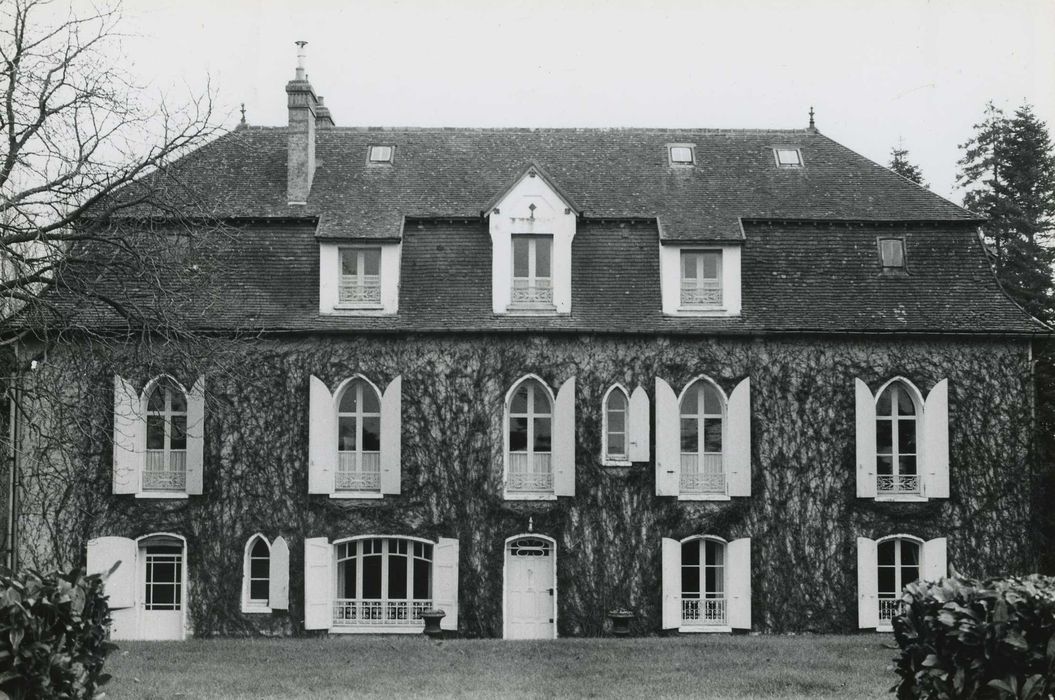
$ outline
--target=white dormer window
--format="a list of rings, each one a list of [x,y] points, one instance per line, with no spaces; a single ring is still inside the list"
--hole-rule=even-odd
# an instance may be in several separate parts
[[[803,162],[800,149],[795,148],[775,148],[774,152],[777,165],[784,168],[798,168],[803,166]]]
[[[393,314],[398,311],[401,244],[397,241],[372,242],[364,241],[359,244],[351,245],[338,242],[319,242],[319,312],[323,314],[349,314],[368,315]]]
[[[690,145],[670,145],[668,148],[669,160],[672,165],[690,165],[694,164],[694,148]]]
[[[695,250],[682,250],[681,255],[681,304],[683,308],[708,307],[720,307],[722,303],[722,252],[718,250],[699,251]]]
[[[672,316],[739,316],[741,309],[741,246],[737,243],[724,241],[704,244],[669,242],[660,244],[661,297],[663,313]]]
[[[390,163],[393,161],[393,156],[394,150],[392,146],[382,145],[374,145],[369,147],[369,162],[373,164]]]
[[[553,237],[544,235],[512,235],[513,262],[513,271],[511,297],[511,305],[526,308],[553,308],[553,295],[551,263]]]
[[[381,248],[379,247],[345,248],[340,250],[341,277],[340,275],[339,298],[340,304],[354,307],[381,308]]]

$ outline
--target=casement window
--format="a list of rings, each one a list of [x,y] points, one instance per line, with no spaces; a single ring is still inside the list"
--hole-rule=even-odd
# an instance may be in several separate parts
[[[602,400],[602,430],[603,440],[601,457],[602,463],[607,466],[628,466],[634,462],[645,462],[649,461],[650,415],[649,398],[642,387],[637,386],[632,394],[628,394],[623,386],[616,384],[609,388]]]
[[[340,270],[339,305],[360,308],[382,308],[381,257],[381,247],[368,247],[340,248]]]
[[[901,271],[906,268],[905,242],[903,238],[879,238],[877,241],[879,249],[879,253],[881,266],[884,272]]]
[[[919,390],[907,379],[895,378],[882,385],[875,395],[861,379],[855,380],[857,435],[857,496],[863,498],[918,500],[929,498],[947,498],[949,493],[948,420],[948,382],[944,379],[935,384],[925,400]]]
[[[332,394],[324,382],[313,376],[309,380],[309,494],[326,494],[336,498],[377,498],[401,493],[401,377],[394,378],[383,392],[365,377],[357,375],[340,383]]]
[[[800,168],[804,165],[800,149],[796,148],[783,147],[774,149],[774,155],[777,166],[783,168]]]
[[[204,378],[199,378],[189,392],[172,377],[163,375],[149,381],[140,394],[125,378],[114,376],[113,493],[149,498],[179,498],[202,493],[203,480]]]
[[[305,628],[355,633],[420,633],[423,626],[421,613],[430,608],[439,608],[447,613],[441,622],[442,629],[457,630],[459,540],[440,537],[436,543],[416,538],[364,536],[338,540],[332,544],[325,538],[305,539]]]
[[[718,307],[722,306],[722,250],[681,250],[681,304],[682,308]]]
[[[553,236],[545,235],[513,235],[512,240],[513,268],[511,298],[512,306],[528,308],[549,308],[553,306],[552,263]]]
[[[505,494],[507,499],[546,499],[564,495],[574,496],[575,480],[574,464],[575,436],[574,377],[564,382],[555,398],[547,385],[535,376],[527,376],[515,384],[507,394],[505,408]]]
[[[665,380],[656,378],[656,494],[675,496],[685,500],[719,500],[731,497],[751,495],[750,378],[742,379],[728,397],[712,380],[702,377],[688,384],[679,398]]]
[[[892,627],[892,620],[901,611],[903,587],[918,580],[936,581],[948,575],[946,538],[937,538],[927,541],[907,535],[894,535],[877,540],[861,537],[857,538],[858,556],[859,627],[889,631]]]
[[[263,613],[278,609],[288,609],[289,550],[284,538],[278,537],[271,543],[261,534],[256,534],[247,541],[244,554],[242,597],[242,611],[249,613]]]
[[[750,538],[742,538],[729,542],[714,536],[699,536],[679,541],[667,538],[662,539],[663,577],[663,628],[689,632],[727,631],[751,628],[751,585]]]

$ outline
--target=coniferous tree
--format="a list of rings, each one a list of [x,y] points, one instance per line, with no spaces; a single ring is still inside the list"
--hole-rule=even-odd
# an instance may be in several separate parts
[[[924,187],[927,187],[921,169],[909,160],[908,155],[908,150],[902,147],[894,147],[891,151],[891,159],[888,167],[894,172]]]

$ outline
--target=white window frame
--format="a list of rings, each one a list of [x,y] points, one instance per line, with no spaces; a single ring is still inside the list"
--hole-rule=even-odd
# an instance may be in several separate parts
[[[695,144],[683,143],[672,143],[667,145],[667,150],[668,162],[671,167],[691,167],[696,164],[695,151]],[[689,160],[676,160],[674,156],[675,149],[686,149],[688,152]]]
[[[251,599],[251,583],[253,579],[251,574],[252,552],[255,545],[258,541],[263,542],[268,552],[268,574],[267,579],[270,589],[271,549],[271,543],[262,533],[256,533],[246,541],[243,558],[243,572],[242,601],[241,608],[243,613],[271,613],[270,597],[262,599]]]
[[[711,535],[690,536],[679,542],[682,553],[681,563],[679,569],[680,581],[681,627],[682,631],[701,631],[732,632],[728,620],[728,602],[729,592],[728,569],[728,542],[723,538]],[[717,568],[716,565],[705,564],[706,542],[709,541],[720,545],[722,556],[721,570],[722,593],[720,597],[708,596],[706,589],[706,568]],[[694,542],[699,549],[699,564],[695,565],[699,571],[699,585],[698,598],[689,598],[685,596],[683,572],[686,566],[694,566],[685,564],[683,554],[685,545]],[[720,618],[709,622],[705,620],[686,620],[685,615],[687,600],[713,600],[714,609],[720,610]],[[697,612],[703,616],[703,612],[697,605]]]
[[[439,543],[418,537],[395,535],[365,535],[335,540],[331,546],[333,574],[332,588],[333,618],[332,632],[372,632],[419,633],[425,624],[419,614],[435,606],[435,549]],[[363,598],[363,571],[362,560],[366,542],[380,542],[382,599]],[[408,560],[407,593],[405,598],[389,598],[389,554],[402,555],[402,553],[390,551],[393,541],[406,542]],[[355,586],[356,598],[343,598],[341,586],[342,564],[357,557]],[[429,598],[419,599],[414,597],[414,573],[419,561],[428,561],[429,587]],[[416,556],[414,544],[426,545],[430,548],[428,558]],[[348,554],[353,547],[355,554]],[[346,556],[342,556],[342,547]]]
[[[881,632],[893,632],[892,620],[893,614],[884,621],[883,614],[883,600],[894,601],[889,607],[896,610],[897,604],[901,599],[901,592],[906,584],[902,579],[901,542],[911,542],[917,547],[917,581],[925,580],[924,547],[924,540],[915,536],[904,534],[896,534],[876,539],[876,580],[877,602],[879,606],[879,623],[876,629]],[[880,579],[879,572],[881,568],[888,568],[890,566],[879,564],[879,546],[890,541],[900,543],[895,545],[895,593],[893,598],[883,596],[878,587]]]
[[[333,407],[335,415],[336,430],[334,438],[337,442],[335,449],[337,456],[334,475],[334,494],[344,497],[356,497],[381,498],[381,451],[364,451],[363,446],[363,420],[367,418],[376,418],[379,426],[379,438],[383,440],[380,429],[383,400],[383,394],[375,384],[361,374],[356,374],[343,381],[334,392]],[[340,418],[354,418],[356,423],[356,450],[340,450]],[[340,407],[346,392],[351,390],[357,392],[356,413],[342,413]],[[363,410],[363,398],[366,391],[372,392],[378,405],[378,412],[367,412]],[[370,486],[365,475],[368,458],[376,464],[376,470],[370,469],[368,474],[376,474],[376,486]],[[349,480],[350,486],[342,486],[341,473],[350,473],[358,476],[358,480],[354,477]],[[341,455],[351,455],[352,469],[342,468],[350,465],[342,465],[346,458]]]
[[[700,375],[689,382],[678,397],[678,447],[681,460],[679,468],[679,498],[686,500],[730,500],[728,493],[728,469],[727,450],[729,442],[728,397],[716,381],[705,375]],[[712,456],[716,454],[701,451],[705,445],[704,430],[707,420],[721,419],[722,452],[718,454],[721,464],[722,489],[700,490],[686,487],[685,470],[685,461],[687,456],[696,455],[698,473],[702,472],[703,467],[700,463],[701,456]],[[709,384],[716,392],[721,403],[721,414],[709,414],[704,412],[702,391],[697,395],[697,412],[695,416],[697,423],[697,450],[695,453],[682,451],[682,422],[689,414],[684,413],[683,404],[690,391]]]
[[[187,493],[187,465],[189,437],[189,393],[183,385],[169,375],[163,373],[149,381],[142,394],[142,409],[144,418],[145,453],[142,469],[139,476],[140,484],[139,495],[165,497],[184,497]],[[182,462],[182,486],[167,487],[148,483],[148,473],[152,461],[160,461],[165,469],[153,471],[171,471],[178,484],[179,477],[174,474],[179,471],[178,464]],[[161,417],[164,425],[163,448],[159,450],[146,448],[149,443],[150,417]],[[172,427],[172,419],[180,416],[184,417],[185,433],[185,447],[181,450],[171,449]],[[150,409],[150,397],[163,383],[167,384],[164,393],[164,408],[159,411]],[[179,392],[183,395],[184,408],[182,412],[172,410],[172,389]],[[177,468],[173,468],[173,463],[177,463]]]
[[[554,409],[556,398],[548,384],[536,375],[530,374],[517,380],[508,392],[505,399],[503,428],[505,464],[504,477],[506,500],[556,500],[554,459],[553,448],[555,437]],[[514,455],[526,455],[526,461],[530,464],[532,473],[539,473],[536,456],[548,458],[549,470],[549,487],[535,489],[514,487],[511,477]],[[510,447],[511,418],[522,417],[527,418],[527,450],[514,453]],[[549,452],[536,452],[534,448],[534,422],[535,418],[547,418],[550,422],[550,431],[551,447]],[[512,399],[525,383],[529,386],[527,414],[512,414]],[[548,412],[535,412],[535,402],[539,387],[549,406]]]
[[[723,261],[724,256],[722,249],[702,248],[682,248],[679,252],[679,272],[680,296],[679,300],[680,308],[686,310],[710,310],[723,308],[724,296]],[[713,303],[684,303],[686,286],[691,280],[695,280],[695,289],[706,289],[704,282],[707,278],[703,277],[704,263],[705,255],[710,254],[717,255],[716,274],[713,285],[717,288],[718,300]],[[685,277],[685,268],[686,256],[692,256],[696,258],[695,265],[697,276],[693,278]]]
[[[534,309],[551,310],[555,309],[553,299],[554,237],[550,234],[521,234],[513,233],[511,237],[511,250],[510,267],[512,284],[510,309]],[[528,277],[517,277],[515,260],[517,240],[526,240],[528,247]],[[537,252],[539,240],[548,243],[550,253],[549,276],[542,277],[537,274]],[[528,297],[526,300],[517,301],[518,289]]]
[[[381,144],[373,144],[368,147],[367,160],[369,165],[387,165],[394,163],[394,155],[395,147],[391,145]],[[381,158],[374,156],[386,152],[387,148],[387,157]]]
[[[924,459],[922,447],[924,420],[923,422],[924,402],[919,392],[907,379],[895,378],[883,385],[875,395],[876,415],[876,498],[886,497],[915,499],[923,496],[922,486]],[[916,462],[914,480],[900,474],[900,456],[910,456],[900,454],[898,446],[899,429],[902,418],[891,419],[893,415],[898,415],[895,401],[896,397],[895,391],[906,393],[913,405],[916,414],[911,418],[915,425],[916,437],[916,451],[913,455]],[[880,421],[891,421],[891,453],[887,455],[879,452],[878,435]],[[892,475],[886,477],[889,481],[884,482],[884,476],[879,474],[879,459],[884,456],[892,457]],[[891,415],[881,416],[878,409],[880,400],[887,392],[891,392]],[[901,486],[909,483],[915,483],[915,488]],[[880,488],[883,483],[889,484],[887,489]]]
[[[801,149],[797,147],[779,146],[773,148],[774,159],[778,168],[794,169],[803,168],[804,164]],[[782,162],[781,153],[796,153],[797,162],[791,163]]]
[[[355,246],[340,246],[338,250],[338,302],[335,308],[342,309],[368,309],[375,310],[383,308],[383,247],[379,245],[357,245]],[[376,252],[377,256],[378,275],[366,275],[365,270],[365,257],[367,252]],[[356,256],[356,275],[344,275],[344,257],[351,254]],[[343,298],[344,290],[353,288],[357,290],[356,298]]]
[[[618,383],[613,385],[607,390],[602,399],[602,434],[601,461],[604,466],[631,466],[630,451],[631,432],[630,427],[630,394],[623,385]],[[613,454],[609,452],[609,411],[608,404],[611,397],[617,393],[621,393],[625,404],[623,429],[624,441],[624,452],[620,454]]]

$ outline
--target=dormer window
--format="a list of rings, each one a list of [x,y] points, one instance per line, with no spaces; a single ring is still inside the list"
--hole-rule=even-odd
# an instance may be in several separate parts
[[[370,163],[375,164],[388,164],[392,163],[394,150],[392,146],[382,145],[374,145],[369,147],[369,154],[368,158]]]
[[[694,165],[694,146],[687,144],[679,144],[677,145],[669,145],[668,150],[669,160],[671,165]]]
[[[370,247],[344,248],[340,249],[340,268],[339,305],[360,308],[381,308],[381,247]]]
[[[697,250],[682,250],[681,255],[681,306],[686,308],[701,307],[720,307],[722,303],[722,252],[718,250],[701,251]]]
[[[801,152],[798,148],[775,148],[774,152],[777,166],[784,168],[798,168],[803,167],[803,162]]]
[[[511,300],[513,306],[525,308],[553,308],[552,264],[552,251],[553,237],[549,235],[512,235],[513,269]]]
[[[905,256],[904,239],[900,238],[878,238],[880,258],[883,271],[903,271],[905,268]]]

